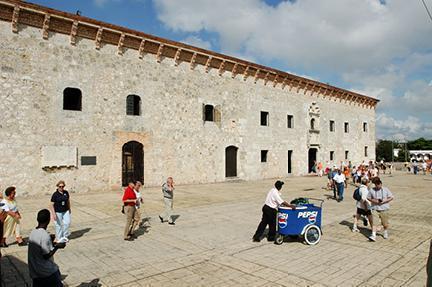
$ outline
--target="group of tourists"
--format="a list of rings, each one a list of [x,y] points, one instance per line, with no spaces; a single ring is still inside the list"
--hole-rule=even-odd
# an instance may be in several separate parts
[[[371,234],[368,239],[375,242],[378,222],[380,219],[383,230],[383,238],[387,240],[388,236],[389,219],[388,212],[390,207],[389,202],[394,199],[393,195],[389,189],[382,186],[382,182],[379,176],[381,172],[385,173],[386,169],[392,170],[383,163],[376,163],[371,161],[367,164],[364,162],[356,166],[351,166],[351,162],[346,166],[342,161],[340,166],[334,166],[328,172],[328,187],[333,189],[333,197],[339,202],[344,200],[344,191],[347,186],[349,177],[352,176],[352,184],[359,186],[355,189],[353,197],[356,199],[356,213],[354,217],[352,232],[359,232],[358,225],[359,218],[363,219],[365,227],[369,222],[371,229]],[[371,182],[374,186],[370,186]]]
[[[411,164],[405,163],[405,167],[406,167],[408,172],[416,175],[420,174],[420,171],[422,171],[423,175],[426,175],[428,172],[431,176],[432,174],[432,160],[423,160],[419,162],[415,161],[411,162]]]
[[[380,220],[383,230],[382,235],[384,239],[388,239],[389,217],[390,202],[395,198],[392,193],[388,188],[383,186],[380,177],[375,177],[370,180],[366,177],[362,177],[360,186],[354,191],[353,197],[356,201],[356,214],[354,215],[354,219],[352,231],[355,232],[359,232],[358,223],[361,217],[365,226],[369,223],[371,230],[371,234],[368,239],[375,242],[379,223]],[[373,185],[373,187],[369,186],[370,181]]]
[[[56,185],[56,191],[52,194],[49,206],[49,209],[43,209],[38,212],[37,217],[38,226],[30,232],[28,243],[23,240],[20,226],[22,217],[15,199],[16,191],[16,186],[10,186],[4,191],[4,195],[0,203],[0,233],[2,236],[0,246],[4,248],[8,247],[7,238],[14,236],[16,241],[19,246],[24,246],[28,245],[28,260],[29,274],[32,279],[34,287],[59,286],[63,286],[61,279],[61,274],[58,265],[51,259],[57,250],[65,248],[66,244],[69,240],[70,233],[69,229],[71,222],[71,208],[70,193],[65,189],[66,183],[61,179]],[[122,202],[123,202],[123,212],[126,216],[126,224],[124,234],[124,239],[130,241],[137,237],[133,234],[140,227],[141,215],[141,208],[144,201],[140,191],[142,184],[139,180],[128,184],[124,191]],[[159,217],[162,223],[167,222],[171,225],[175,225],[172,213],[174,189],[174,181],[170,176],[162,186],[162,190],[165,206],[165,210]],[[55,236],[51,236],[47,230],[47,228],[51,220],[55,223]]]
[[[124,240],[128,241],[132,241],[138,237],[134,234],[139,228],[141,224],[141,207],[144,202],[140,190],[143,184],[139,181],[130,181],[124,191],[122,200],[123,202],[122,213],[124,213],[126,217],[126,223],[124,231]],[[165,207],[164,211],[159,217],[161,223],[167,222],[171,225],[175,225],[175,223],[172,214],[173,207],[174,189],[174,182],[172,177],[168,177],[166,181],[162,186],[162,190]]]
[[[65,189],[65,182],[61,180],[56,184],[57,188],[51,197],[49,209],[43,209],[38,212],[37,217],[38,226],[30,232],[28,243],[23,240],[20,227],[22,217],[17,203],[15,199],[16,193],[16,186],[11,186],[6,188],[0,206],[0,229],[2,234],[1,247],[4,248],[8,247],[7,238],[14,236],[19,246],[24,246],[28,245],[28,264],[30,276],[32,278],[34,287],[41,286],[62,286],[61,277],[58,266],[50,259],[57,250],[65,247],[70,235],[69,228],[71,220],[71,207],[69,194]],[[51,219],[55,222],[55,236],[51,236],[46,230]]]

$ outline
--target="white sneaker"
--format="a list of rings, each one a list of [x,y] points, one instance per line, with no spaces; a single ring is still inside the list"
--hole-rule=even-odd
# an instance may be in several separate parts
[[[371,241],[374,242],[376,241],[376,235],[371,235],[371,237],[370,235],[368,239]]]
[[[388,239],[389,237],[388,232],[386,231],[384,231],[383,236],[384,239]]]
[[[59,239],[58,243],[68,243],[69,241],[69,239],[65,237],[63,237]]]
[[[353,227],[352,230],[352,232],[360,232],[360,231],[357,227]]]

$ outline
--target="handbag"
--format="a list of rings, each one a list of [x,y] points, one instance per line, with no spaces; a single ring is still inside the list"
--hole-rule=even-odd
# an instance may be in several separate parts
[[[124,205],[123,204],[121,211],[122,215],[123,214],[125,213],[124,209]]]

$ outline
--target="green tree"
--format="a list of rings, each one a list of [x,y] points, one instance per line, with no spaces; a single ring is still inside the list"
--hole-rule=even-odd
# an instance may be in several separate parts
[[[424,138],[419,138],[417,139],[412,141],[408,141],[407,146],[408,144],[408,150],[432,150],[432,140],[428,140]]]
[[[409,154],[406,148],[406,146],[403,142],[403,144],[399,144],[397,148],[399,148],[399,152],[397,157],[394,160],[397,162],[402,162],[409,161]]]
[[[379,140],[376,145],[376,160],[379,161],[383,160],[386,162],[388,162],[392,160],[392,152],[393,154],[392,145],[392,141],[388,140]]]

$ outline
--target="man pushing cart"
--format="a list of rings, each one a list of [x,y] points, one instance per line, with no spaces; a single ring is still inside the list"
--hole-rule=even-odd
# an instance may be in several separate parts
[[[269,231],[267,237],[267,241],[274,241],[276,234],[276,222],[277,218],[278,208],[280,206],[288,207],[295,210],[296,206],[288,203],[282,199],[280,191],[285,182],[279,181],[275,181],[274,187],[268,193],[263,207],[262,208],[262,218],[253,237],[253,242],[259,242],[262,238],[264,232],[267,225],[269,226]]]
[[[267,237],[267,241],[273,241],[277,244],[282,244],[285,236],[302,236],[307,244],[314,245],[319,242],[322,234],[321,227],[321,213],[323,200],[319,199],[299,199],[288,203],[282,199],[280,191],[285,182],[279,181],[275,182],[274,187],[268,192],[262,211],[262,218],[253,237],[253,242],[260,242],[267,225],[269,226],[269,231]],[[319,202],[318,204],[309,203],[314,201]]]

